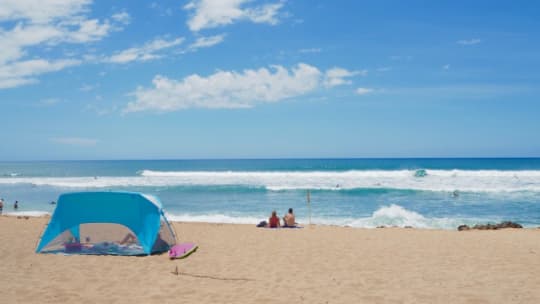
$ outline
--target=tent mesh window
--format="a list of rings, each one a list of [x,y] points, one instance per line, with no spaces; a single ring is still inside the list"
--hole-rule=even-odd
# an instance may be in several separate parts
[[[75,244],[77,243],[76,239],[74,235],[70,230],[66,230],[55,238],[55,239],[50,242],[49,242],[47,246],[43,248],[42,252],[46,252],[55,253],[65,252],[70,251],[71,247],[75,247],[75,245],[71,246],[68,245],[66,249],[66,244]]]
[[[131,255],[140,255],[145,254],[141,245],[134,232],[125,226],[113,223],[85,223],[78,226],[80,239],[77,239],[73,232],[69,229],[62,233],[47,245],[41,252],[54,253],[63,253],[92,254]]]
[[[175,235],[172,230],[172,229],[169,225],[169,224],[163,216],[161,216],[161,225],[158,237],[152,248],[152,252],[160,252],[168,250],[168,249],[176,243]]]

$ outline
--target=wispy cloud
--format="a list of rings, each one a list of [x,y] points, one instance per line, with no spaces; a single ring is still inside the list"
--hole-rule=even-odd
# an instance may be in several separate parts
[[[283,5],[283,1],[267,4],[253,5],[254,1],[246,0],[222,0],[218,1],[206,0],[194,0],[185,5],[184,9],[191,12],[191,16],[188,20],[188,26],[191,31],[199,31],[208,28],[213,28],[230,24],[242,20],[248,20],[255,23],[265,23],[274,25],[278,23],[277,14]]]
[[[150,8],[157,11],[160,16],[172,16],[174,13],[173,9],[168,7],[163,7],[159,4],[157,2],[153,2],[149,5],[149,9]]]
[[[475,45],[481,43],[482,41],[481,39],[473,38],[475,39],[461,40],[460,40],[455,43],[462,45]]]
[[[146,61],[161,58],[160,51],[176,46],[180,45],[185,39],[180,37],[170,40],[166,40],[161,38],[157,38],[152,41],[148,42],[140,47],[135,47],[124,50],[104,59],[104,61],[114,63],[123,64],[128,63],[134,61]]]
[[[225,108],[249,108],[261,103],[269,103],[282,101],[290,98],[304,95],[323,87],[331,87],[326,83],[332,78],[332,86],[349,83],[343,78],[358,75],[358,72],[352,72],[339,68],[335,68],[324,73],[315,67],[304,63],[300,63],[290,69],[280,66],[272,66],[271,69],[261,68],[254,70],[245,70],[241,72],[229,71],[219,71],[207,77],[203,77],[196,74],[188,76],[180,80],[171,79],[159,75],[153,78],[153,87],[149,88],[140,87],[130,94],[136,99],[127,105],[123,112],[153,111],[166,112],[192,108],[206,108],[210,109]]]
[[[126,12],[120,12],[122,13],[113,14],[110,18],[116,21],[125,25],[129,24],[131,21],[131,16]]]
[[[56,71],[82,63],[80,60],[62,59],[26,58],[31,56],[30,48],[38,47],[51,48],[64,43],[82,44],[102,39],[115,30],[120,30],[125,23],[127,12],[115,15],[109,20],[90,19],[88,16],[90,0],[58,0],[52,1],[30,0],[21,1],[15,0],[5,0],[0,2],[0,22],[5,21],[4,26],[0,27],[0,88],[10,88],[37,82],[37,75]],[[29,70],[30,66],[36,69]]]
[[[189,49],[194,50],[201,48],[205,48],[213,46],[218,44],[224,41],[225,35],[226,34],[220,34],[222,35],[218,35],[206,37],[200,37],[196,39],[196,41],[189,46]]]
[[[347,84],[351,84],[352,82],[349,78],[360,75],[361,76],[366,76],[368,72],[367,70],[354,71],[350,71],[342,68],[335,67],[326,71],[324,82],[325,87],[332,87]]]
[[[74,146],[81,146],[83,147],[94,146],[100,141],[96,139],[77,137],[56,137],[54,138],[50,138],[50,141],[59,144]]]
[[[78,60],[63,60],[49,61],[41,59],[20,61],[5,64],[0,64],[0,89],[11,88],[19,86],[38,82],[38,79],[34,76],[61,70],[67,67],[79,65],[81,62]]]
[[[355,92],[358,95],[365,95],[373,92],[375,90],[368,88],[363,88],[359,87],[361,88],[357,88]]]

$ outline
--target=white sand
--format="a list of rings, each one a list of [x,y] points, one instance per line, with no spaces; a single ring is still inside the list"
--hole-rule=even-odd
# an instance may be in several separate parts
[[[511,229],[495,231],[450,231],[407,229],[362,229],[322,226],[310,228],[273,230],[257,228],[253,225],[243,225],[192,223],[174,223],[179,236],[179,241],[194,241],[200,246],[199,250],[184,260],[169,261],[167,254],[143,257],[93,256],[35,254],[34,250],[48,218],[21,218],[0,216],[0,303],[275,303],[284,301],[294,303],[540,303],[540,229]],[[173,274],[177,267],[180,275]]]

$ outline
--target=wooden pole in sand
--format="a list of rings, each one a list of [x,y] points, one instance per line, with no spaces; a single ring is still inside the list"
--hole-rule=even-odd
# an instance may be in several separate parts
[[[311,208],[310,191],[308,188],[307,193],[307,202],[309,210],[309,225],[311,228],[311,213],[312,215]]]

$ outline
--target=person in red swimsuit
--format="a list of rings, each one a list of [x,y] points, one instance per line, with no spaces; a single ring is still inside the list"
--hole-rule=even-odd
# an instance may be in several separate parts
[[[272,213],[272,215],[269,219],[269,227],[272,228],[276,228],[280,227],[280,222],[279,217],[278,219],[275,209]]]

